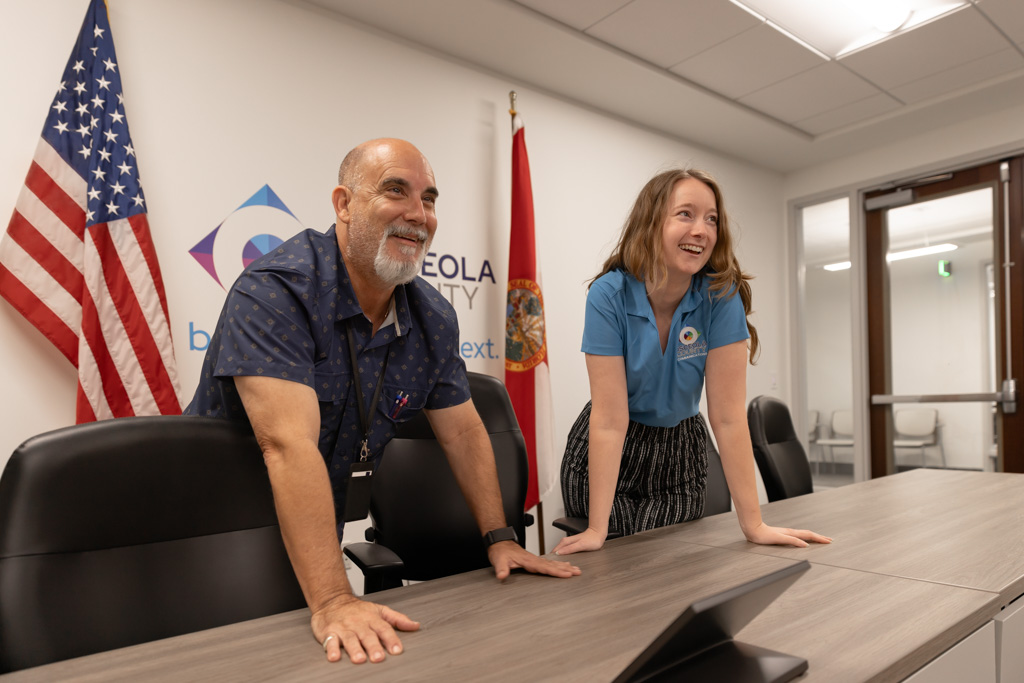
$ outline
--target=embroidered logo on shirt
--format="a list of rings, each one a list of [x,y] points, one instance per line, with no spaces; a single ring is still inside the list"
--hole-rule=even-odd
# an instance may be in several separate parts
[[[692,326],[686,326],[680,331],[679,338],[680,343],[677,348],[676,361],[682,361],[691,358],[707,355],[708,347],[706,340],[699,340],[701,333]]]

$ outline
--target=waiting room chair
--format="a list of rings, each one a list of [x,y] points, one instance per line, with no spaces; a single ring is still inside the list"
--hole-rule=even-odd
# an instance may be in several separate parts
[[[442,447],[436,439],[425,414],[420,413],[400,426],[396,436],[385,448],[384,455],[373,477],[370,507],[371,527],[366,530],[367,543],[346,544],[344,552],[364,574],[364,594],[403,585],[403,580],[423,581],[490,566],[481,533],[450,468]],[[524,514],[528,475],[527,451],[507,391],[500,380],[483,374],[467,372],[472,399],[489,435],[495,457],[506,520],[515,530],[521,546],[524,542],[525,527],[532,522],[532,516]]]
[[[938,418],[938,411],[934,409],[901,409],[894,412],[894,427],[897,434],[893,444],[895,448],[916,448],[920,450],[920,466],[925,467],[925,451],[927,447],[938,446],[943,469],[946,467],[946,460],[940,436],[940,424]]]
[[[731,510],[731,497],[725,477],[719,453],[713,442],[709,430],[706,444],[708,463],[704,511],[702,516],[706,517]],[[552,525],[570,535],[574,535],[587,529],[589,519],[582,517],[563,517],[552,521]],[[617,538],[622,535],[616,530],[609,528],[608,539]]]
[[[0,478],[0,673],[238,622],[306,606],[282,542],[269,481],[261,452],[248,426],[213,418],[166,416],[120,418],[63,428],[30,438],[15,450]]]
[[[747,414],[749,428],[755,459],[761,475],[769,502],[807,494],[813,491],[811,471],[809,461],[795,430],[788,407],[780,400],[768,396],[758,396],[749,403]]]
[[[835,463],[834,447],[853,447],[854,443],[853,432],[853,413],[849,410],[837,410],[832,413],[829,425],[830,436],[823,438],[818,438],[816,443],[820,446],[828,448],[829,458],[834,470]]]

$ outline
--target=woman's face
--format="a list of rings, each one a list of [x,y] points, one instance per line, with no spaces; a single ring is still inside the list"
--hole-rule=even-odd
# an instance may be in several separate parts
[[[667,213],[662,228],[662,245],[664,261],[670,277],[681,276],[688,278],[700,271],[708,262],[717,240],[718,220],[717,204],[714,193],[709,186],[694,178],[687,178],[676,182],[669,200]]]

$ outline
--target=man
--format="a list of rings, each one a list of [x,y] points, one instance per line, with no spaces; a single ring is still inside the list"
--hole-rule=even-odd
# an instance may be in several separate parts
[[[430,164],[414,145],[397,139],[378,139],[359,145],[344,158],[332,196],[337,222],[326,234],[307,229],[249,266],[232,287],[208,350],[198,390],[186,413],[249,420],[261,446],[268,469],[284,543],[311,612],[311,627],[330,661],[339,661],[343,647],[353,662],[378,661],[403,650],[395,630],[416,630],[420,625],[399,612],[355,598],[347,580],[340,545],[350,470],[376,461],[401,422],[424,409],[483,534],[506,528],[491,443],[469,396],[464,363],[459,355],[456,314],[448,302],[417,275],[437,226],[435,204],[438,194]],[[486,550],[499,580],[516,568],[565,578],[581,573],[577,567],[536,557],[511,540],[493,543]]]

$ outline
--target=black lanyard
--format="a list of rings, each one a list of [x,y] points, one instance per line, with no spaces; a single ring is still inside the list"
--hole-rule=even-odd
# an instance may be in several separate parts
[[[373,415],[376,410],[380,397],[387,364],[387,355],[385,355],[385,364],[377,381],[372,400],[368,412],[364,406],[361,383],[358,374],[358,361],[355,346],[354,337],[350,320],[345,322],[352,367],[353,379],[359,412],[360,422],[364,435],[360,449],[360,462],[366,462],[370,455],[368,444],[371,429],[367,415]]]

